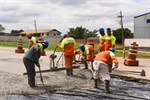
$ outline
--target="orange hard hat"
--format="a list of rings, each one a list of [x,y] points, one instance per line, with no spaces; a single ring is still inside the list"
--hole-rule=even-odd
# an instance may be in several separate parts
[[[26,37],[30,37],[31,35],[27,33],[26,36]]]
[[[64,38],[68,37],[68,35],[66,34],[64,34],[63,37]]]

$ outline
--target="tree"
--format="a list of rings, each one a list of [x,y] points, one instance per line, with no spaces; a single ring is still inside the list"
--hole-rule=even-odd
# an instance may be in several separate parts
[[[95,31],[87,31],[89,32],[84,35],[86,39],[87,38],[92,37],[97,37],[97,36],[96,32],[97,34],[97,30],[93,30]]]
[[[89,29],[84,28],[81,26],[79,27],[73,28],[69,28],[69,31],[67,32],[69,36],[70,36],[76,39],[80,39],[92,37],[96,37],[98,35],[96,33],[98,32],[96,30],[92,31],[87,30]]]
[[[5,29],[0,23],[0,32],[5,30]]]
[[[22,28],[21,30],[11,30],[11,33],[9,33],[13,36],[19,36],[19,33],[24,31],[22,30]]]
[[[120,27],[119,29],[113,30],[112,29],[113,34],[116,38],[116,43],[122,43],[122,29]],[[124,28],[123,30],[124,34],[124,38],[133,38],[133,33],[130,32],[132,31],[127,28]]]

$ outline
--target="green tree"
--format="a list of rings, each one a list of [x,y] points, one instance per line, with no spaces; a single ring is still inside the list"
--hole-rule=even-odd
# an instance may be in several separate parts
[[[120,27],[119,29],[113,30],[112,29],[113,34],[116,38],[116,43],[122,43],[122,29]],[[130,32],[132,31],[127,28],[124,28],[123,31],[124,34],[124,38],[133,38],[133,33]]]
[[[96,37],[98,35],[96,33],[98,32],[96,30],[92,31],[87,30],[89,29],[84,28],[81,26],[79,27],[73,28],[69,28],[69,31],[67,32],[69,36],[70,36],[76,39],[80,39],[92,37]]]
[[[84,35],[86,39],[87,38],[92,37],[97,37],[97,36],[96,32],[97,34],[97,30],[93,30],[95,31],[87,31],[89,32]]]
[[[9,33],[13,36],[19,36],[19,33],[24,31],[22,30],[22,28],[21,30],[11,30],[11,33]]]
[[[0,32],[5,30],[5,29],[0,23]]]

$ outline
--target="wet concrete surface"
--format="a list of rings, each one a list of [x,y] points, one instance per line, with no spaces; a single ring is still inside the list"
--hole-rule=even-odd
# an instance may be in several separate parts
[[[52,92],[46,91],[48,92],[44,94],[34,95],[29,94],[15,95],[1,95],[0,98],[1,98],[0,100],[150,100],[150,84],[145,84],[136,82],[128,81],[121,79],[117,78],[112,78],[111,83],[111,88],[110,88],[112,92],[111,94],[107,94],[104,92],[104,88],[103,84],[99,84],[99,88],[97,89],[74,89],[63,91],[50,91]]]

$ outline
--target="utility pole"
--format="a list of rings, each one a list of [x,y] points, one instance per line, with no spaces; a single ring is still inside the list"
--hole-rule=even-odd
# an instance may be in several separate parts
[[[37,38],[37,29],[36,24],[36,20],[34,20],[35,29],[36,35],[36,40]]]
[[[124,39],[123,26],[123,21],[122,17],[123,19],[122,11],[120,11],[120,15],[116,17],[122,18],[121,19],[120,24],[121,25],[122,33],[122,44],[124,47]]]

